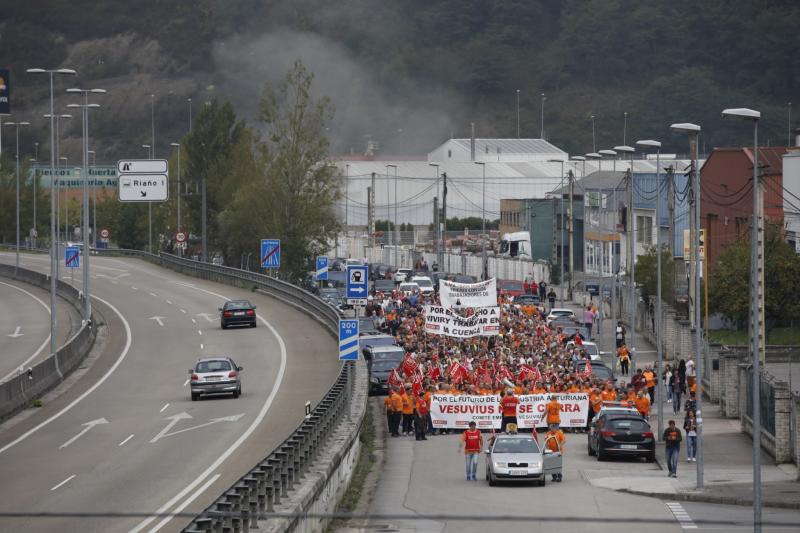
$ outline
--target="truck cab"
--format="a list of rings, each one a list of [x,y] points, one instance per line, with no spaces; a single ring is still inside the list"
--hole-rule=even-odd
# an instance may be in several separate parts
[[[529,232],[523,231],[503,234],[500,245],[500,255],[504,257],[524,257],[531,258],[532,254],[532,250]]]

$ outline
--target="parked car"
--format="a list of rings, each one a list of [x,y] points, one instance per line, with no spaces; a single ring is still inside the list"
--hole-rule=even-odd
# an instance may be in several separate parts
[[[396,285],[394,281],[390,279],[376,279],[372,285],[373,289],[373,293],[377,292],[390,293],[395,289]]]
[[[591,366],[591,374],[602,381],[609,381],[616,382],[616,377],[612,369],[606,366],[603,362],[598,360],[599,361],[592,361]],[[579,361],[576,365],[576,374],[581,374],[585,371],[586,361]]]
[[[527,434],[501,434],[496,436],[486,452],[486,479],[490,486],[495,486],[498,481],[521,482],[534,482],[540,486],[546,486],[546,476],[561,472],[562,462],[561,453],[553,453],[548,449],[542,450],[533,435]]]
[[[415,291],[419,292],[420,287],[417,283],[411,282],[404,282],[399,284],[399,291],[406,296],[410,295]]]
[[[525,292],[523,282],[515,280],[497,280],[497,292],[499,296],[509,296],[513,298],[523,295]]]
[[[232,394],[234,398],[238,398],[242,392],[241,375],[242,367],[237,365],[230,357],[210,357],[198,359],[194,367],[189,369],[191,401],[198,401],[202,396],[216,394]]]
[[[405,355],[405,351],[402,347],[394,345],[388,346],[369,346],[363,350],[364,355],[368,365],[370,385],[369,394],[379,394],[388,392],[388,379],[391,372],[401,364]]]
[[[430,277],[433,283],[434,287],[437,292],[439,291],[439,283],[442,279],[449,280],[453,279],[454,275],[447,272],[443,272],[435,271],[430,273]]]
[[[341,297],[339,289],[331,287],[320,288],[318,293],[319,297],[331,305],[340,309],[342,305],[343,301]]]
[[[645,457],[648,463],[655,461],[655,437],[647,420],[640,415],[628,414],[608,413],[596,418],[594,430],[588,434],[588,454],[597,456],[598,461],[602,461],[612,456]]]
[[[233,300],[225,303],[222,307],[218,308],[220,312],[220,325],[223,330],[232,325],[246,325],[253,328],[257,326],[256,319],[256,306],[252,304],[247,300]]]
[[[393,280],[397,283],[401,283],[405,281],[411,277],[413,273],[413,270],[409,268],[398,268],[395,272],[393,276]]]
[[[432,280],[426,276],[414,276],[411,278],[411,282],[415,283],[419,286],[419,290],[421,294],[431,294],[435,292]]]
[[[369,266],[369,270],[370,280],[374,281],[379,280],[385,279],[390,276],[390,274],[393,270],[391,266],[387,264],[381,263],[374,263]]]
[[[574,311],[570,309],[562,308],[553,308],[547,316],[545,320],[548,325],[552,322],[558,320],[566,319],[574,322],[576,320],[576,316]]]
[[[359,348],[367,361],[368,361],[368,353],[364,351],[368,348],[374,348],[384,346],[389,346],[396,345],[395,339],[393,336],[381,333],[371,334],[360,334],[359,339]]]

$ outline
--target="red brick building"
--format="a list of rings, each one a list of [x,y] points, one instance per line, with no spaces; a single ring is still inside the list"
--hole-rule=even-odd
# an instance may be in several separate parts
[[[701,227],[706,230],[705,243],[709,265],[713,265],[725,248],[740,236],[749,234],[751,230],[750,222],[753,212],[753,190],[752,186],[753,164],[753,148],[715,148],[701,168]],[[759,148],[759,166],[762,172],[764,187],[764,211],[767,222],[782,223],[784,218],[782,189],[783,185],[783,155],[788,150],[784,147],[766,148]]]

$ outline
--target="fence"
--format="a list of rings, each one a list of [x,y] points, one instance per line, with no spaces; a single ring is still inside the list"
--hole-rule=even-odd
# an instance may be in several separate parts
[[[366,366],[361,362],[348,362],[343,365],[335,383],[307,417],[285,440],[192,521],[184,531],[188,533],[203,531],[245,531],[261,527],[258,520],[274,512],[285,501],[281,510],[295,515],[292,519],[273,519],[271,530],[288,531],[299,529],[321,531],[325,524],[318,520],[311,524],[301,516],[311,508],[320,505],[329,506],[324,510],[332,511],[348,483],[359,448],[359,437],[366,409],[367,387]],[[257,273],[186,259],[163,253],[159,255],[129,250],[97,250],[100,255],[122,255],[139,257],[172,270],[197,277],[243,287],[255,287],[261,291],[304,310],[326,327],[334,336],[338,336],[338,311],[312,294],[286,282]],[[302,491],[296,486],[303,476],[317,478]],[[326,459],[321,466],[319,460],[324,454]]]
[[[775,389],[772,383],[762,374],[760,377],[760,411],[762,430],[766,431],[773,436],[775,435]],[[746,414],[752,421],[753,413],[753,396],[752,392],[753,372],[752,368],[747,370],[746,391]]]
[[[33,400],[40,397],[57,385],[81,363],[92,347],[96,336],[93,317],[88,323],[83,323],[80,329],[66,341],[64,345],[58,348],[55,354],[51,354],[25,372],[19,374],[0,384],[0,419],[6,418],[25,408]],[[72,286],[59,280],[57,286],[57,295],[70,303],[80,312],[83,304],[83,294]],[[19,268],[17,274],[17,280],[49,290],[50,284],[49,276],[25,269]],[[0,265],[0,276],[12,278],[14,274],[14,265]]]

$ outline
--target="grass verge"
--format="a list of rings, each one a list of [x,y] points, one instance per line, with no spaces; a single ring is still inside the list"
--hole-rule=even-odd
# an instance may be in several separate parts
[[[767,345],[800,345],[800,328],[778,327],[771,330],[767,333]],[[747,331],[741,330],[709,330],[709,339],[713,342],[729,345],[746,345],[748,342],[748,335]]]

